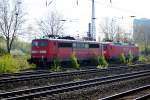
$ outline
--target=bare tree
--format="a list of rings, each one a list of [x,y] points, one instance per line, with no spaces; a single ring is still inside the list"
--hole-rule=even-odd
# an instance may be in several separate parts
[[[16,37],[18,36],[19,30],[21,28],[23,21],[24,23],[23,16],[23,15],[21,7],[22,2],[19,0],[0,0],[0,35],[4,37],[6,41],[7,51],[9,53],[10,53],[12,46],[13,43]]]
[[[117,33],[119,33],[120,29],[120,27],[119,26],[113,18],[111,20],[107,18],[106,18],[102,21],[105,21],[101,23],[100,26],[100,27],[102,31],[105,35],[105,40],[108,41],[106,40],[113,41]]]
[[[54,38],[58,37],[62,34],[63,34],[64,25],[64,21],[62,16],[56,12],[51,12],[45,19],[41,20],[38,22],[39,28],[44,35],[45,36],[50,38]]]
[[[125,37],[125,33],[122,28],[118,25],[117,28],[116,32],[114,36],[114,39],[112,40],[119,42],[126,42],[124,41]]]

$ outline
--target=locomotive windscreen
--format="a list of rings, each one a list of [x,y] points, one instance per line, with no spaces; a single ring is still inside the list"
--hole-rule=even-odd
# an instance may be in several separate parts
[[[32,42],[32,46],[47,46],[48,45],[48,41],[46,40],[39,40],[37,41],[38,40]]]

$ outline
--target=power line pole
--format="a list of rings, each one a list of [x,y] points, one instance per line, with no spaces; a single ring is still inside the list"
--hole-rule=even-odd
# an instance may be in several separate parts
[[[92,0],[92,10],[91,23],[91,33],[90,31],[92,38],[92,40],[96,41],[96,31],[95,18],[96,20],[95,15],[95,4],[94,0]]]

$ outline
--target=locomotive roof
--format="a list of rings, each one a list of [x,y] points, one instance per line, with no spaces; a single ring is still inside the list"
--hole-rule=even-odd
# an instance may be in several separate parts
[[[135,44],[126,43],[114,42],[102,42],[100,43],[104,44],[108,45],[106,44],[114,45],[127,46],[139,46]]]
[[[46,39],[35,39],[32,41],[37,40],[48,40],[53,41],[66,42],[79,42],[80,44],[80,42],[84,43],[88,43],[101,44],[107,44],[116,45],[129,46],[138,46],[134,44],[121,43],[107,42],[103,42],[89,41],[78,40],[74,40],[60,39],[48,39],[44,38]]]
[[[77,40],[73,40],[61,39],[35,39],[32,41],[37,40],[47,40],[54,41],[67,42],[77,42],[90,43],[101,43],[99,42],[93,41],[89,41]]]

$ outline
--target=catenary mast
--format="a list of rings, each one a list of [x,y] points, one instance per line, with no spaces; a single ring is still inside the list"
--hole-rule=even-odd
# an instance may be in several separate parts
[[[96,20],[95,15],[95,5],[94,0],[92,0],[92,10],[91,23],[91,33],[90,31],[92,38],[92,40],[96,41],[96,31],[95,18]]]

